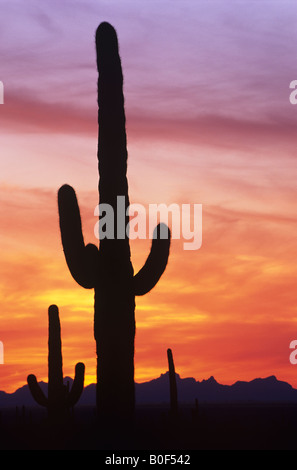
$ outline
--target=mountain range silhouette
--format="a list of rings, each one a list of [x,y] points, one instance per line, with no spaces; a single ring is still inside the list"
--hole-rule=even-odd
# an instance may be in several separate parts
[[[178,399],[180,403],[193,405],[196,399],[201,403],[297,403],[297,389],[294,389],[289,383],[278,380],[275,376],[271,376],[264,378],[257,378],[250,381],[238,381],[231,385],[224,385],[217,382],[213,376],[206,380],[198,381],[193,378],[182,378],[176,372]],[[136,405],[146,405],[169,404],[170,397],[169,390],[169,373],[166,372],[159,377],[147,382],[135,384],[136,401]],[[29,390],[28,385],[25,385],[11,394],[0,390],[0,408],[20,406],[26,406],[33,407],[38,406],[33,399]],[[96,402],[96,384],[91,384],[86,386],[79,401],[78,406],[86,405],[95,406]],[[41,381],[39,384],[44,393],[47,393],[47,383]],[[70,377],[66,377],[63,382],[71,386],[73,381]]]

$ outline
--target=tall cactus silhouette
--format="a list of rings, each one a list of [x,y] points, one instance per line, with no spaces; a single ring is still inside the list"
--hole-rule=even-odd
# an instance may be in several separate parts
[[[99,204],[108,204],[113,210],[114,239],[107,236],[100,236],[99,250],[93,243],[85,245],[78,202],[73,188],[66,184],[59,189],[58,198],[61,236],[66,262],[73,277],[83,288],[95,288],[94,321],[94,334],[96,342],[97,362],[97,404],[99,413],[103,415],[132,416],[135,403],[134,382],[135,300],[135,296],[146,294],[155,286],[165,269],[168,261],[170,242],[170,231],[166,225],[160,224],[155,228],[150,253],[142,269],[135,276],[131,260],[129,237],[126,230],[119,237],[118,232],[122,229],[118,220],[124,221],[125,229],[130,219],[127,211],[129,204],[127,173],[127,154],[122,70],[116,31],[109,23],[104,22],[99,25],[96,32],[96,41],[98,80],[98,119],[99,129],[98,142],[99,184]],[[121,213],[117,208],[118,195],[125,202]]]
[[[173,356],[171,348],[167,349],[168,364],[169,370],[169,374],[170,396],[170,408],[172,416],[176,417],[178,413],[178,401],[177,390],[176,377]]]
[[[49,329],[48,344],[48,397],[45,396],[37,381],[36,376],[31,373],[27,378],[29,388],[33,397],[38,404],[47,408],[49,418],[54,420],[62,418],[66,415],[67,411],[77,403],[82,393],[84,384],[84,375],[85,367],[83,363],[77,363],[75,369],[75,377],[70,391],[67,386],[63,384],[63,372],[61,342],[61,332],[58,306],[51,305],[48,310]]]

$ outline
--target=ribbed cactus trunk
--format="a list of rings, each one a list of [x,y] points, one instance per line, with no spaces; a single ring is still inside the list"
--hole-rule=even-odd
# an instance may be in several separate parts
[[[94,334],[96,342],[97,360],[97,403],[99,415],[103,417],[129,418],[133,416],[135,403],[134,386],[135,295],[145,295],[155,286],[165,269],[168,261],[170,242],[170,233],[168,228],[162,224],[158,225],[155,230],[150,253],[142,269],[134,276],[128,236],[126,229],[129,219],[126,211],[129,205],[127,174],[127,153],[122,71],[116,32],[110,24],[101,22],[96,33],[96,42],[98,75],[98,115],[99,133],[98,137],[99,195],[100,210],[107,204],[113,211],[114,238],[108,232],[106,237],[100,236],[99,250],[94,244],[84,244],[79,208],[75,193],[71,186],[65,185],[60,188],[58,195],[61,237],[66,261],[73,277],[83,288],[95,288],[94,321]],[[124,201],[123,207],[118,212],[117,197]],[[100,216],[99,223],[106,216]]]
[[[103,24],[98,28],[96,36],[98,77],[98,116],[99,132],[98,141],[99,187],[99,204],[108,204],[113,210],[114,239],[104,238],[100,240],[99,255],[99,264],[101,273],[95,285],[95,313],[94,332],[96,341],[98,362],[97,369],[98,384],[97,391],[97,401],[99,409],[108,415],[115,413],[120,416],[124,412],[129,415],[133,413],[134,405],[134,348],[135,326],[135,296],[133,290],[133,270],[128,236],[125,230],[118,238],[118,232],[127,226],[129,219],[126,213],[129,203],[127,175],[127,156],[122,68],[118,50],[117,38],[113,28],[107,24]],[[124,203],[120,213],[117,209],[117,199],[119,195]]]

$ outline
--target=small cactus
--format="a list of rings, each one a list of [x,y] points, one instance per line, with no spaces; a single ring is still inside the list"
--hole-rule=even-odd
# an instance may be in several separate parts
[[[33,397],[38,404],[47,408],[49,417],[55,419],[65,416],[68,410],[74,406],[78,401],[82,393],[84,384],[84,377],[85,367],[83,363],[77,363],[75,369],[75,376],[71,390],[63,383],[62,355],[61,344],[61,332],[58,306],[51,305],[48,310],[49,327],[48,348],[48,397],[45,396],[37,381],[36,376],[32,374],[28,375],[27,382],[31,393]]]
[[[178,412],[178,403],[177,388],[176,379],[175,368],[173,358],[172,350],[168,348],[167,352],[169,371],[170,396],[170,408],[172,416],[177,416]]]

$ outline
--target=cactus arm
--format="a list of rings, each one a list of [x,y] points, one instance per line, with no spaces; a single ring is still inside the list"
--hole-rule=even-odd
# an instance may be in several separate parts
[[[69,269],[76,282],[85,288],[93,288],[95,283],[95,267],[97,263],[98,254],[98,250],[96,246],[92,244],[85,245],[82,230],[80,213],[74,189],[68,185],[63,185],[58,192],[58,197],[59,219],[62,243],[66,261]]]
[[[29,387],[30,393],[31,391],[32,396],[37,403],[38,404],[42,406],[47,407],[48,405],[48,400],[44,394],[38,383],[35,375],[31,374],[27,376],[27,382]]]
[[[77,363],[75,369],[75,375],[71,390],[70,391],[68,397],[67,404],[69,407],[73,407],[78,401],[83,391],[84,385],[84,379],[85,367],[83,363]]]
[[[157,283],[165,270],[167,265],[169,255],[170,243],[170,231],[165,224],[160,224],[155,228],[152,243],[150,253],[144,265],[137,274],[133,278],[134,295],[140,296],[145,294],[151,290]]]

